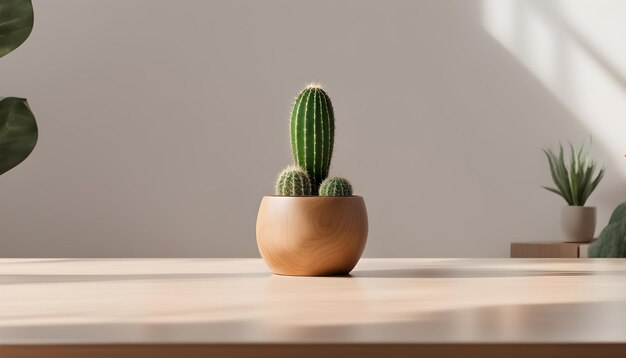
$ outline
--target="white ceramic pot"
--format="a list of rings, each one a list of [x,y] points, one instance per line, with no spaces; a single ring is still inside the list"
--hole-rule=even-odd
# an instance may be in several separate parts
[[[561,224],[563,237],[566,242],[589,242],[593,240],[596,226],[596,207],[574,206],[565,206],[561,212]]]

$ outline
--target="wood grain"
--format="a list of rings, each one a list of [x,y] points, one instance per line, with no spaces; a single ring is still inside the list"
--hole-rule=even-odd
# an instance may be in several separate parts
[[[179,357],[310,357],[369,356],[482,357],[621,357],[626,348],[626,259],[361,259],[350,276],[318,277],[299,277],[272,275],[260,259],[232,259],[0,259],[0,357]]]
[[[368,231],[368,220],[364,199],[358,196],[346,197],[289,197],[267,196],[262,199],[258,214],[256,230],[258,247],[262,257],[274,273],[282,275],[313,276],[336,275],[348,274],[355,266],[363,253],[366,244]]]
[[[584,243],[562,242],[515,242],[510,244],[510,254],[511,258],[580,258],[580,246],[589,244]]]
[[[348,357],[371,358],[396,358],[419,357],[454,358],[478,357],[483,358],[553,358],[557,357],[578,358],[600,357],[605,358],[624,358],[625,347],[619,344],[460,344],[456,345],[442,344],[320,344],[292,345],[258,344],[233,345],[221,344],[210,345],[202,344],[190,344],[188,345],[80,345],[0,346],[0,358],[32,358],[51,357],[74,358],[130,358],[139,357],[162,358],[216,358],[220,357],[233,358],[344,358]]]

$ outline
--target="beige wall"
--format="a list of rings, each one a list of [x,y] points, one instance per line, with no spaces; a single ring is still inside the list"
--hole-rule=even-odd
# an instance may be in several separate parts
[[[198,257],[257,256],[254,229],[257,206],[262,195],[272,193],[275,174],[290,161],[287,125],[291,102],[299,89],[310,80],[322,82],[333,99],[337,120],[336,146],[331,173],[351,178],[358,194],[365,196],[370,216],[370,235],[366,256],[417,257],[506,257],[510,240],[557,240],[560,199],[538,187],[551,182],[541,148],[568,139],[579,141],[593,133],[596,154],[606,162],[609,174],[589,203],[599,207],[600,225],[604,225],[612,208],[625,199],[626,140],[618,141],[623,124],[626,58],[593,37],[624,40],[615,30],[603,35],[597,29],[611,23],[612,1],[595,2],[594,9],[604,9],[606,14],[589,16],[584,26],[562,12],[557,2],[479,1],[293,1],[39,0],[35,2],[36,27],[27,43],[0,62],[0,93],[28,97],[40,125],[40,141],[30,159],[0,178],[0,256],[194,256]],[[579,61],[598,70],[581,77]],[[541,29],[557,35],[541,35]]]

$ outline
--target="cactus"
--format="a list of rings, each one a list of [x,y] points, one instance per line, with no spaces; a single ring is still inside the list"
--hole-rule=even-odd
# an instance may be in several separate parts
[[[311,194],[316,195],[320,184],[328,175],[334,143],[334,113],[330,98],[318,84],[310,84],[300,92],[295,101],[292,111],[290,123],[290,137],[294,161],[296,165],[304,169],[309,176],[313,190]]]
[[[283,196],[306,196],[311,195],[312,191],[311,183],[308,174],[299,167],[291,166],[282,171],[279,176],[276,183],[276,190],[275,188],[276,195]]]
[[[290,124],[290,137],[295,165],[287,168],[281,172],[276,183],[276,195],[283,196],[305,196],[312,195],[333,196],[352,196],[352,186],[346,179],[338,177],[327,179],[331,161],[334,142],[334,113],[330,98],[319,84],[309,84],[298,95],[293,106]]]
[[[319,189],[319,196],[352,196],[352,186],[348,180],[340,177],[332,177],[334,178],[329,178],[323,181]]]

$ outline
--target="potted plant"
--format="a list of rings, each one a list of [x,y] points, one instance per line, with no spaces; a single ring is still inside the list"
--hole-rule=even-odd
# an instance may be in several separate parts
[[[21,163],[34,149],[38,136],[38,131],[35,119],[26,99],[14,97],[0,97],[0,175],[6,172]],[[0,58],[18,48],[30,35],[33,25],[33,8],[30,0],[4,0],[0,8]]]
[[[542,187],[563,197],[568,205],[561,210],[561,226],[565,241],[570,242],[589,242],[593,240],[596,226],[596,208],[585,206],[586,201],[602,179],[605,171],[603,167],[596,173],[597,164],[585,150],[584,142],[577,150],[570,144],[569,165],[565,159],[563,146],[559,145],[559,152],[558,156],[549,149],[544,149],[549,165],[552,178],[557,188]]]
[[[362,197],[353,195],[350,181],[339,177],[328,178],[334,143],[334,113],[330,98],[319,84],[310,84],[303,89],[296,98],[292,111],[290,123],[290,138],[294,163],[279,174],[275,187],[276,196],[263,196],[258,214],[256,229],[257,243],[261,256],[275,274],[287,275],[314,276],[348,274],[356,265],[362,254],[367,240],[368,226],[366,207]]]

